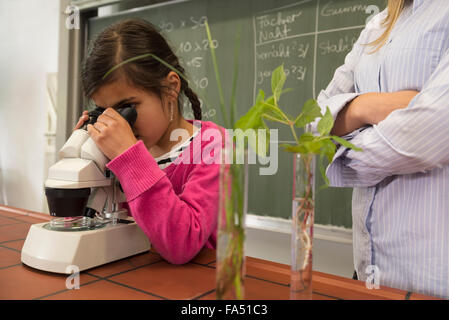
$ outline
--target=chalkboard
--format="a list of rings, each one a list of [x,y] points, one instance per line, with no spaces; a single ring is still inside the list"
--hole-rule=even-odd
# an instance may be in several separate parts
[[[210,26],[217,55],[225,97],[228,104],[232,86],[236,33],[241,32],[237,100],[238,116],[243,115],[253,104],[260,88],[270,93],[270,72],[283,63],[287,74],[285,87],[294,89],[282,97],[281,106],[288,114],[297,115],[306,99],[317,98],[320,91],[328,85],[337,67],[341,65],[369,19],[385,8],[385,0],[308,0],[304,1],[278,0],[191,0],[170,2],[122,12],[110,16],[91,18],[88,22],[88,40],[92,40],[103,28],[121,19],[133,17],[144,18],[160,28],[182,62],[195,90],[207,98],[203,102],[203,120],[209,120],[223,125],[218,103],[219,99],[204,23],[207,19]],[[259,164],[250,165],[249,178],[248,214],[286,218],[291,218],[293,156],[280,150],[277,175],[259,176]],[[317,191],[324,183],[318,171],[316,175],[316,223],[348,227],[352,226],[351,211],[352,188],[330,188]],[[279,141],[293,141],[289,128],[269,122],[270,128],[279,128]],[[183,111],[186,118],[194,118],[187,101]]]

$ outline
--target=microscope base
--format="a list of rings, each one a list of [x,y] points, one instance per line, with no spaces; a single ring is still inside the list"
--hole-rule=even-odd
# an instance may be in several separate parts
[[[99,229],[84,231],[54,231],[42,227],[47,223],[34,224],[31,226],[21,252],[21,261],[28,266],[41,270],[57,273],[70,274],[75,271],[82,271],[147,251],[152,247],[147,237],[137,224],[134,222],[128,224],[120,223],[115,225],[109,224]]]

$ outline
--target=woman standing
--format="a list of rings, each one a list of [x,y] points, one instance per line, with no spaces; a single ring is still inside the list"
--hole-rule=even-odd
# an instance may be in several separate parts
[[[360,153],[341,146],[327,169],[327,175],[333,187],[354,187],[352,203],[354,259],[355,269],[360,280],[373,279],[382,285],[449,299],[449,4],[447,0],[389,0],[387,8],[372,19],[365,28],[342,66],[337,69],[329,86],[319,94],[318,102],[323,111],[328,105],[336,121],[332,133],[341,136],[364,150]],[[316,122],[312,127],[316,132]]]

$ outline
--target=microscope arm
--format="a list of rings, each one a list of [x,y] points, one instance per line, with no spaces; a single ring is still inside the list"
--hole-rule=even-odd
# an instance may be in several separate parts
[[[91,188],[91,194],[87,203],[86,207],[93,209],[98,212],[102,213],[104,208],[108,197],[107,193],[103,187],[98,187],[94,188]]]

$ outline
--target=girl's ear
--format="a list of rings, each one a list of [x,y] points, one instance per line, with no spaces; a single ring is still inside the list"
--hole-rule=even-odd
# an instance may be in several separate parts
[[[176,95],[176,99],[177,99],[180,93],[181,87],[181,80],[179,76],[176,72],[172,71],[170,71],[167,76],[166,79],[167,84],[168,86],[171,90],[170,94],[172,94]]]

